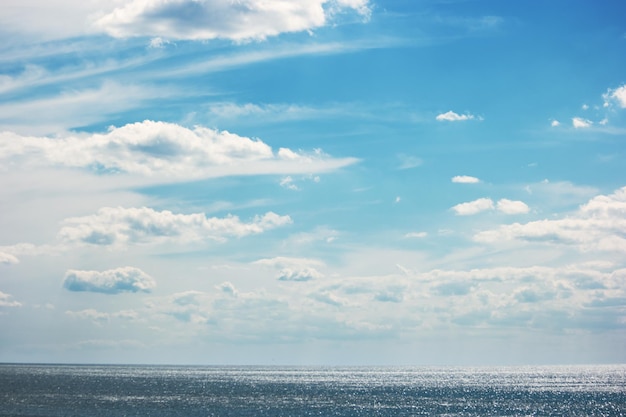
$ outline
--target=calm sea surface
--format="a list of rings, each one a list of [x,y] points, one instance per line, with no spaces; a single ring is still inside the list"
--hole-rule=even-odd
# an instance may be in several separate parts
[[[626,416],[626,366],[478,368],[359,368],[123,366],[18,365],[0,365],[0,416],[306,416]]]

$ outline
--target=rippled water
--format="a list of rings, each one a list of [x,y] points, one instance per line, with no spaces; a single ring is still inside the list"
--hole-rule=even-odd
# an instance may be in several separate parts
[[[0,416],[423,416],[626,416],[626,366],[479,368],[359,368],[236,367],[100,366],[40,365],[0,365]]]

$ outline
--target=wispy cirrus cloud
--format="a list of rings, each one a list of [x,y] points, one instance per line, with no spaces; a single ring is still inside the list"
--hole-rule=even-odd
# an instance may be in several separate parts
[[[76,126],[82,126],[97,122],[107,117],[138,107],[145,101],[169,95],[167,88],[158,89],[150,86],[122,84],[118,82],[106,81],[97,86],[84,89],[66,89],[55,95],[40,97],[32,97],[0,104],[0,129],[30,135],[35,134],[60,134]],[[37,121],[33,122],[32,114],[38,114]]]

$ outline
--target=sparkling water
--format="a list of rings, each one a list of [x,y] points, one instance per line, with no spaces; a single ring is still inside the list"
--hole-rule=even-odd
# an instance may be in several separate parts
[[[0,416],[318,416],[626,416],[626,365],[610,366],[468,368],[424,368],[246,367],[113,366],[71,365],[22,365],[0,364]]]

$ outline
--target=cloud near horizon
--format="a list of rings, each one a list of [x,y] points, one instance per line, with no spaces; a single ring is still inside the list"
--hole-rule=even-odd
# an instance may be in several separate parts
[[[519,223],[504,225],[492,230],[488,230],[477,233],[474,237],[477,242],[494,243],[509,240],[516,240],[530,242],[542,242],[546,244],[573,245],[578,247],[583,251],[607,251],[626,252],[626,187],[623,187],[608,195],[600,195],[593,198],[569,216],[554,220],[548,219],[533,221],[525,224]]]

